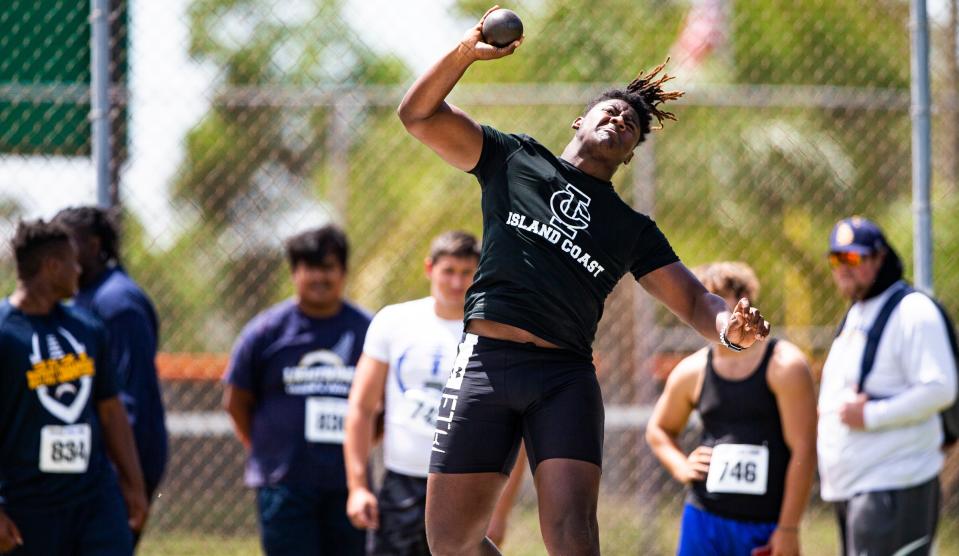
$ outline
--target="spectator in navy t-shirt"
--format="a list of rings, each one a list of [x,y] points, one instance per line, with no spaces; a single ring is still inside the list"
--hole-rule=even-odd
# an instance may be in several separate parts
[[[83,309],[60,303],[76,293],[79,271],[76,252],[65,227],[40,221],[20,222],[13,243],[18,284],[10,297],[0,302],[0,553],[10,552],[16,556],[82,554],[127,556],[133,553],[132,531],[140,531],[148,513],[145,490],[128,418],[117,396],[115,373],[111,370],[106,331],[100,321]]]
[[[236,343],[225,378],[224,406],[234,422],[236,433],[248,453],[245,477],[248,485],[257,489],[257,502],[263,548],[268,555],[361,555],[364,550],[364,534],[351,525],[345,513],[347,496],[342,446],[347,400],[355,366],[363,347],[370,316],[343,299],[347,265],[347,239],[341,230],[331,225],[298,234],[285,242],[296,296],[264,311],[247,324]]]
[[[110,366],[115,372],[120,398],[126,410],[133,430],[147,491],[147,498],[150,502],[162,476],[167,460],[167,435],[164,412],[155,362],[158,343],[158,321],[154,307],[146,293],[129,277],[120,263],[118,228],[108,212],[98,207],[85,206],[63,209],[54,219],[68,229],[78,250],[78,260],[81,267],[80,288],[75,298],[76,305],[92,312],[102,320],[108,332]]]

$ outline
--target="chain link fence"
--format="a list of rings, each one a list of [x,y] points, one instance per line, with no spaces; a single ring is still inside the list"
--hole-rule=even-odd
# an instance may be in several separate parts
[[[331,221],[345,225],[353,245],[348,296],[370,310],[428,293],[420,268],[431,237],[453,227],[480,233],[479,189],[471,176],[455,171],[405,133],[394,111],[406,87],[489,8],[478,0],[363,1],[359,0],[111,0],[112,196],[123,209],[124,263],[154,299],[162,322],[160,366],[172,437],[170,465],[140,551],[144,554],[239,554],[259,552],[252,494],[242,486],[243,453],[220,406],[220,377],[235,336],[249,317],[291,293],[281,240],[301,229]],[[833,290],[824,255],[828,230],[838,218],[856,213],[879,221],[907,262],[912,258],[908,0],[526,0],[509,5],[525,20],[526,41],[513,57],[473,65],[451,98],[484,124],[532,135],[558,153],[570,136],[569,125],[592,95],[670,57],[675,88],[688,92],[674,107],[677,118],[638,149],[636,159],[613,179],[618,192],[640,210],[654,216],[687,266],[723,259],[748,261],[763,282],[759,303],[781,336],[803,347],[818,369],[845,304]],[[90,146],[89,5],[62,0],[7,0],[0,12],[0,233],[9,238],[19,217],[50,216],[62,206],[96,201]],[[643,442],[643,426],[670,366],[703,343],[626,279],[609,299],[595,348],[608,411],[600,522],[606,554],[669,554],[675,549],[683,492],[657,464]],[[956,0],[930,2],[932,42],[934,275],[939,297],[959,315],[959,226],[956,222],[959,134]],[[526,481],[505,548],[507,554],[542,554],[531,481]],[[802,530],[806,554],[835,554],[838,540],[829,509],[814,495]],[[953,460],[945,479],[947,495],[939,553],[959,553]],[[6,252],[0,278],[7,292],[13,285],[13,263]]]

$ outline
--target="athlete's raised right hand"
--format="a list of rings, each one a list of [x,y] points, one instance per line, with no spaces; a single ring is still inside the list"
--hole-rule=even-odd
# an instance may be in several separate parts
[[[695,481],[702,481],[706,479],[709,470],[712,448],[704,446],[697,446],[687,457],[685,466],[679,470],[679,475],[677,479],[684,484],[688,484]]]
[[[354,488],[349,493],[347,504],[347,514],[349,519],[354,526],[360,529],[377,529],[379,525],[378,506],[377,500],[374,494],[369,490],[365,488]]]
[[[22,536],[15,524],[4,511],[0,510],[0,553],[10,552],[17,547],[23,545],[23,541]]]
[[[489,60],[501,58],[512,54],[523,41],[523,36],[504,47],[496,47],[483,41],[482,28],[486,17],[492,12],[500,8],[497,4],[487,11],[475,26],[467,31],[460,42],[459,49],[460,53],[474,60]]]

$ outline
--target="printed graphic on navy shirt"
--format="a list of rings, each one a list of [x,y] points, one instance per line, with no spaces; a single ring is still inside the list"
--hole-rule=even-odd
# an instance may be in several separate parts
[[[370,319],[368,315],[346,302],[338,315],[325,319],[313,319],[300,312],[295,303],[291,300],[277,305],[258,316],[247,325],[237,342],[226,378],[231,385],[251,391],[256,401],[252,424],[252,452],[248,460],[245,477],[247,484],[254,487],[278,484],[292,484],[334,489],[346,489],[342,445],[348,394]]]
[[[4,300],[0,306],[0,498],[13,509],[51,509],[79,502],[94,494],[106,479],[107,468],[94,402],[115,396],[117,392],[113,375],[104,365],[106,340],[104,328],[95,318],[79,309],[59,305],[47,316],[27,316]]]

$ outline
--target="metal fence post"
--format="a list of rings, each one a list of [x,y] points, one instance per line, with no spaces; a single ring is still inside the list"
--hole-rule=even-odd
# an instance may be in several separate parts
[[[928,19],[925,0],[913,0],[911,7],[911,63],[912,165],[914,229],[914,278],[916,287],[930,294],[933,292],[932,269],[932,250],[930,205],[931,145],[930,117],[929,52]]]
[[[110,47],[109,0],[92,0],[90,21],[91,25],[91,110],[90,114],[92,135],[92,157],[94,162],[97,187],[97,203],[105,208],[112,205],[110,190],[110,163],[111,159],[109,114],[110,108],[109,92],[110,78],[109,69]]]

